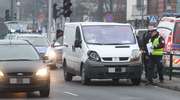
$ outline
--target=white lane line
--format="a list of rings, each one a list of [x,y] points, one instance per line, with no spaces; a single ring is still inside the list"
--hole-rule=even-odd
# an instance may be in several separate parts
[[[73,95],[71,96],[76,96],[76,97],[80,95],[69,92],[64,92],[64,94]]]

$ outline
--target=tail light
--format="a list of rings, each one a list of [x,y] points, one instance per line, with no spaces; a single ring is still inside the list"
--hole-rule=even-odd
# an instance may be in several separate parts
[[[167,39],[166,46],[165,47],[165,51],[171,51],[172,47],[172,36],[170,34]]]

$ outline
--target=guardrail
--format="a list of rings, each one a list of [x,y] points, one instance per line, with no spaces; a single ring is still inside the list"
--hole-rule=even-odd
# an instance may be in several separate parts
[[[174,67],[173,66],[173,56],[180,56],[180,54],[176,54],[171,52],[164,52],[164,55],[169,55],[170,57],[169,66],[168,70],[169,68],[169,80],[172,80],[173,72],[174,69],[179,70],[180,70],[180,67],[179,69]]]

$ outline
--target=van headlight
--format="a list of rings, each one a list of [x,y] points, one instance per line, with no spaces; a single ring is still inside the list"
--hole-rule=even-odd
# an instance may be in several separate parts
[[[100,57],[97,52],[93,51],[90,51],[86,54],[88,55],[88,59],[94,61],[101,61],[100,58]]]
[[[140,58],[141,54],[140,51],[138,49],[134,49],[133,51],[132,49],[131,60],[132,61],[139,61],[141,57]]]
[[[44,77],[48,76],[48,68],[44,67],[46,68],[42,68],[40,69],[36,72],[36,76],[40,77]]]

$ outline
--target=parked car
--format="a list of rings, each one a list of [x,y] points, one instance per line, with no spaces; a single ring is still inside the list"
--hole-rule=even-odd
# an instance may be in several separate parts
[[[132,83],[135,85],[139,85],[141,78],[142,69],[141,62],[141,56],[139,48],[133,27],[129,24],[114,23],[94,22],[79,22],[75,23],[66,23],[65,25],[64,36],[63,44],[64,42],[63,56],[63,60],[64,76],[66,81],[71,81],[73,76],[80,75],[82,84],[88,84],[91,80],[92,79],[111,79],[115,82],[118,82],[120,78],[121,79],[131,79]]]
[[[50,61],[48,63],[49,66],[53,68],[57,67],[56,65],[58,60],[57,59],[57,55],[54,49],[52,48],[51,47],[49,40],[45,37],[40,34],[34,34],[30,33],[28,34],[24,34],[20,33],[22,34],[10,34],[6,36],[6,39],[16,39],[27,40],[31,43],[32,43],[39,53],[42,58],[45,54],[46,55],[48,56]]]
[[[164,52],[169,53],[180,54],[180,33],[179,35],[180,31],[180,15],[176,14],[172,14],[168,15],[164,15],[164,17],[162,17],[157,27],[157,29],[162,36],[164,37],[165,41],[165,45]],[[179,65],[180,67],[180,56],[178,55],[174,55],[173,58],[173,62],[172,60],[173,66],[174,67],[180,68]],[[168,55],[164,55],[163,58],[163,63],[165,67],[169,67],[170,63],[170,56]]]
[[[40,91],[40,96],[44,97],[48,97],[49,96],[50,86],[50,75],[48,67],[43,63],[43,60],[46,60],[44,56],[44,59],[41,59],[37,51],[29,42],[21,40],[0,40],[0,66],[0,91],[2,92],[6,91],[10,92],[27,92]]]

